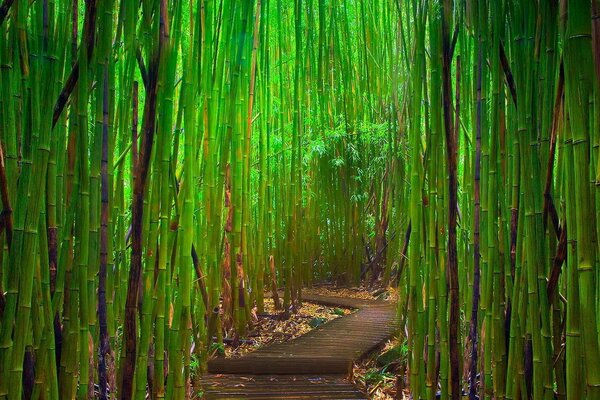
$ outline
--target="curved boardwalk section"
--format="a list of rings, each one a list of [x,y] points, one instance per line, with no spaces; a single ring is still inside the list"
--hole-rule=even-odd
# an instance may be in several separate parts
[[[306,293],[302,300],[330,306],[339,306],[358,309],[356,312],[329,322],[292,341],[266,346],[242,357],[234,359],[219,358],[208,362],[208,374],[202,380],[205,399],[366,399],[365,395],[347,380],[351,373],[353,362],[360,359],[379,346],[393,335],[397,328],[394,304],[381,301],[324,296]]]

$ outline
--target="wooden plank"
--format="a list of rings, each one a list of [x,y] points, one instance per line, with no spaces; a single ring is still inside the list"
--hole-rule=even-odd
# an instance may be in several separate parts
[[[324,296],[316,294],[310,293],[303,293],[302,297],[302,301],[310,302],[326,306],[334,307],[355,308],[355,309],[362,308],[369,305],[374,304],[381,303],[376,300],[360,299],[350,298],[331,296]]]
[[[205,399],[251,399],[255,400],[262,399],[366,399],[367,397],[341,375],[299,375],[295,376],[289,375],[249,375],[245,376],[235,375],[209,375],[204,377],[202,382]]]
[[[210,361],[208,367],[208,373],[231,374],[283,375],[290,374],[349,374],[352,367],[352,359],[328,356],[322,356],[314,354],[290,356],[248,356],[232,359],[219,358]]]
[[[344,378],[351,373],[352,362],[360,359],[382,344],[397,331],[396,309],[393,304],[380,301],[323,296],[305,293],[302,299],[320,304],[359,309],[356,312],[329,322],[296,339],[286,342],[266,346],[242,357],[233,359],[220,358],[209,361],[208,368],[210,375],[201,378],[205,399],[254,399],[366,399],[365,395]]]

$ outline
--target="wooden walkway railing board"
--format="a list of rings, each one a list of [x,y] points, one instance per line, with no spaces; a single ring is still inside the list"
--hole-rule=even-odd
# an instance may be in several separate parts
[[[331,321],[291,341],[269,345],[239,358],[233,359],[219,358],[209,361],[208,370],[209,374],[203,377],[201,382],[205,399],[212,399],[366,399],[365,395],[347,380],[354,362],[362,358],[393,336],[397,329],[395,304],[381,301],[317,295],[306,291],[303,295],[303,300],[329,306],[336,306],[358,309],[351,314]]]

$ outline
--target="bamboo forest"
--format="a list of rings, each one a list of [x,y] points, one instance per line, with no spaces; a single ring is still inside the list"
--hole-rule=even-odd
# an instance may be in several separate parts
[[[0,0],[0,400],[41,399],[477,399],[600,400],[600,0]]]

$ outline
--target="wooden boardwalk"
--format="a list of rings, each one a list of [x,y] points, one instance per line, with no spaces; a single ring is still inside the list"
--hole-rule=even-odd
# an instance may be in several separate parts
[[[220,358],[209,361],[208,368],[209,374],[202,378],[202,388],[206,399],[366,399],[365,395],[349,382],[348,378],[352,372],[353,362],[360,359],[381,345],[395,333],[397,328],[394,304],[382,301],[320,296],[309,292],[303,294],[303,300],[329,306],[338,306],[358,309],[353,313],[331,321],[296,339],[282,343],[269,345],[236,359],[228,359]]]

